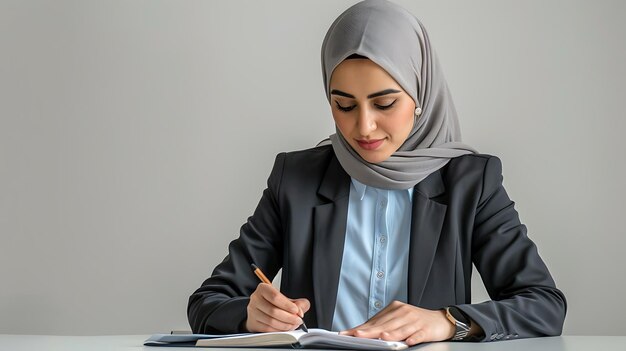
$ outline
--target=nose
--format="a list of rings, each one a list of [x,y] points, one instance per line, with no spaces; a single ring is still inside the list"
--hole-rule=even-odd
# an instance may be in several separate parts
[[[374,113],[373,113],[366,108],[360,108],[358,116],[357,125],[359,133],[363,136],[368,136],[372,131],[376,130],[377,126]]]

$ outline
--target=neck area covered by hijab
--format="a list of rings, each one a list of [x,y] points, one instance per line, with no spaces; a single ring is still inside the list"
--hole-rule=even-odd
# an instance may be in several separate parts
[[[429,175],[446,165],[453,158],[478,151],[462,143],[458,119],[455,107],[437,58],[424,27],[416,17],[400,6],[386,0],[364,0],[345,10],[331,25],[322,43],[321,56],[324,86],[327,98],[330,104],[330,80],[333,70],[345,59],[353,54],[365,56],[390,74],[423,111],[416,118],[412,129],[404,143],[387,159],[379,163],[371,163],[364,160],[345,139],[337,128],[335,134],[320,142],[317,146],[332,144],[333,149],[341,165],[350,176],[367,185],[387,189],[410,189]]]

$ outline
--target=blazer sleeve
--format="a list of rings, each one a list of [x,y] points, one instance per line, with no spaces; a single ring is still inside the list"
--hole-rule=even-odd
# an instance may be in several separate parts
[[[241,227],[239,237],[229,243],[228,254],[220,264],[216,266],[211,275],[189,298],[187,310],[188,320],[193,333],[219,334],[224,333],[237,333],[245,330],[244,323],[247,318],[247,308],[249,297],[260,282],[249,265],[253,262],[263,269],[264,273],[271,279],[275,276],[282,265],[282,229],[277,200],[284,166],[285,153],[281,153],[276,156],[274,164],[261,198],[254,212]]]
[[[472,260],[481,276],[491,300],[483,303],[458,305],[456,306],[482,327],[484,334],[482,341],[493,341],[503,339],[561,335],[566,312],[566,299],[562,292],[556,288],[555,283],[542,259],[539,255],[535,244],[528,238],[526,226],[521,223],[513,202],[508,196],[502,184],[502,167],[500,159],[492,155],[486,163],[483,181],[483,188],[476,212],[472,242]]]

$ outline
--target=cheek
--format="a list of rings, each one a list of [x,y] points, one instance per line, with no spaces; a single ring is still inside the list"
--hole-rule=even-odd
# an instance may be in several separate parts
[[[333,113],[333,119],[338,129],[344,134],[350,130],[350,123],[351,125],[350,119],[340,116],[339,116],[335,113]]]
[[[394,116],[394,117],[387,125],[389,131],[400,136],[404,137],[409,134],[413,127],[414,123],[414,109],[405,108],[397,111],[398,115]]]
[[[406,134],[408,135],[413,128],[415,121],[415,106],[414,104],[410,104],[404,109],[403,113],[404,119],[404,123]]]
[[[415,121],[414,109],[410,109],[406,114],[405,122],[404,123],[406,134],[409,134],[410,132],[413,128]]]

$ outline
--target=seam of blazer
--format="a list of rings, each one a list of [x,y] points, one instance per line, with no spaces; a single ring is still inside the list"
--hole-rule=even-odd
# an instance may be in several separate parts
[[[486,161],[484,164],[483,168],[483,172],[481,182],[481,192],[479,198],[478,207],[486,201],[483,197],[485,194],[485,190],[486,184],[485,184],[487,176],[487,170],[490,159],[488,157]]]
[[[483,166],[483,172],[481,182],[481,186],[480,193],[474,214],[471,236],[470,242],[471,252],[473,252],[476,244],[475,239],[476,222],[476,218],[482,206],[484,206],[486,201],[483,197],[485,195],[485,191],[488,165],[490,161],[493,156],[487,155],[472,155],[482,158],[486,161]],[[470,261],[473,263],[474,259],[471,253]]]
[[[280,168],[280,172],[277,172],[278,177],[276,187],[276,194],[275,199],[276,205],[280,213],[280,200],[279,202],[280,196],[281,186],[284,173],[285,165],[287,156],[287,152],[281,152],[276,157],[279,162],[281,162]]]
[[[493,163],[494,158],[498,158],[494,156],[490,156],[486,158],[486,161],[483,168],[483,174],[481,184],[481,193],[479,197],[479,201],[476,207],[480,207],[485,204],[488,200],[498,189],[502,184],[495,186],[493,192],[486,194],[486,189],[488,184],[486,183],[488,179],[486,178],[489,176],[488,171],[490,163]],[[501,173],[494,179],[501,179]]]
[[[282,182],[285,170],[285,165],[287,160],[288,154],[287,152],[280,152],[276,157],[281,163],[280,167],[279,178],[277,182],[276,189],[276,195],[274,200],[276,204],[276,208],[278,213],[280,217],[280,221],[281,231],[280,236],[282,239],[282,250],[281,265],[284,273],[285,259],[288,255],[287,251],[290,244],[289,241],[289,236],[285,235],[286,227],[287,227],[282,215],[280,196],[280,192],[282,187]],[[282,274],[281,272],[281,286],[289,284],[288,278],[288,274]]]

